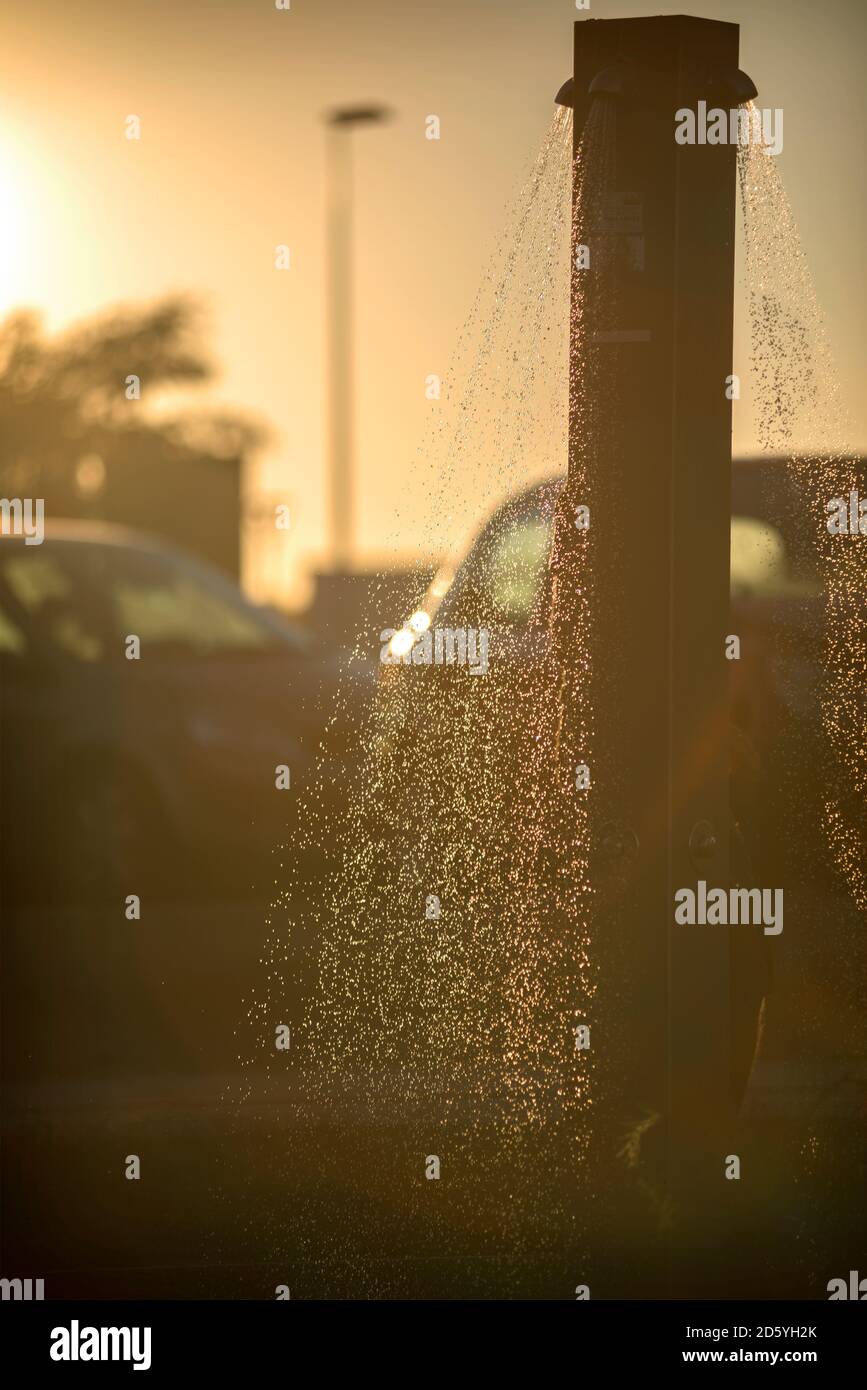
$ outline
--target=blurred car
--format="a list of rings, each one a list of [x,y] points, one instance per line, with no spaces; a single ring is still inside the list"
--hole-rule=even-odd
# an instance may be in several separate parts
[[[0,542],[0,820],[2,824],[4,889],[17,883],[26,898],[47,887],[64,894],[134,891],[145,880],[162,891],[175,891],[197,863],[217,879],[227,867],[247,876],[286,834],[291,799],[302,791],[325,737],[333,765],[351,753],[353,701],[365,698],[360,681],[347,676],[344,658],[298,626],[247,601],[236,586],[216,570],[158,541],[105,523],[56,522],[39,546],[6,536]],[[288,790],[278,790],[279,767],[287,768]],[[138,659],[128,656],[134,636],[141,647]]]
[[[768,873],[785,857],[799,856],[803,866],[826,862],[818,829],[819,790],[828,785],[827,757],[820,727],[820,709],[822,589],[791,475],[781,459],[733,460],[731,539],[731,631],[741,638],[741,658],[730,663],[732,723],[748,742],[763,773],[764,792],[749,810],[750,833]],[[485,524],[463,559],[438,573],[417,610],[391,640],[392,660],[405,659],[426,629],[487,628],[491,634],[490,661],[524,667],[540,659],[545,643],[545,575],[556,503],[565,478],[555,476],[506,501]],[[407,742],[422,733],[431,687],[424,681],[404,701],[408,726],[402,736]],[[382,666],[381,680],[387,684],[401,680],[405,667],[389,664]],[[447,678],[454,670],[443,666],[440,677]]]

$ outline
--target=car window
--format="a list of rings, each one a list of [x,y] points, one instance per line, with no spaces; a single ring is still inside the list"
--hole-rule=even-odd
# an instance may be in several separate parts
[[[497,540],[492,552],[487,574],[487,584],[492,611],[506,621],[522,624],[529,621],[541,584],[547,560],[551,534],[549,525],[539,517],[519,521]]]
[[[551,522],[537,513],[514,519],[506,527],[482,535],[445,607],[450,621],[473,622],[480,626],[502,623],[525,624],[530,620],[544,578],[551,538]],[[816,595],[822,587],[816,574],[802,558],[798,560],[790,554],[782,531],[771,523],[751,516],[733,516],[731,520],[731,592],[733,596],[794,597]]]
[[[479,627],[520,626],[528,623],[541,587],[547,561],[551,530],[550,523],[539,514],[513,518],[505,524],[483,533],[444,604],[440,620]]]
[[[733,516],[731,524],[731,592],[733,596],[790,597],[808,596],[819,592],[821,587],[818,577],[803,565],[795,566],[789,553],[782,532],[769,522],[748,516]]]
[[[91,662],[104,659],[105,635],[89,598],[81,567],[70,553],[70,547],[46,544],[39,547],[11,547],[0,552],[0,579],[11,597],[23,612],[37,640],[55,647],[77,660]]]
[[[223,592],[217,583],[209,584],[208,579],[170,557],[143,550],[105,547],[101,557],[104,591],[110,602],[113,626],[120,639],[133,633],[152,650],[169,647],[194,655],[275,650],[283,645],[275,631],[253,609]]]
[[[22,632],[9,615],[0,606],[0,654],[19,654],[24,650],[26,643]]]

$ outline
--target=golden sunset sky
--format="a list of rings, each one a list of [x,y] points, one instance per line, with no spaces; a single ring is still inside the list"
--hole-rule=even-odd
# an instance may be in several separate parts
[[[275,445],[252,469],[249,487],[286,496],[294,513],[289,557],[279,579],[296,598],[309,566],[326,561],[325,185],[323,111],[337,104],[379,100],[396,110],[392,123],[356,133],[358,552],[365,564],[384,560],[398,519],[403,554],[424,553],[429,517],[424,489],[413,485],[408,468],[432,409],[423,389],[428,373],[442,373],[505,212],[550,123],[553,95],[570,70],[574,0],[295,0],[286,13],[267,0],[42,0],[36,5],[3,0],[0,9],[0,315],[20,306],[39,308],[52,331],[117,301],[145,301],[173,290],[198,292],[210,307],[213,348],[223,373],[206,398],[259,411],[276,429]],[[741,63],[759,87],[759,103],[785,112],[785,149],[779,161],[826,317],[848,404],[864,443],[865,271],[867,208],[863,171],[867,5],[861,0],[726,0],[691,5],[592,0],[592,18],[682,11],[741,24]],[[748,408],[736,410],[735,451],[756,447]],[[739,300],[734,370],[746,370],[747,335]],[[126,140],[123,121],[132,112],[142,119],[141,141]],[[292,270],[274,270],[274,246],[291,246]],[[441,116],[441,141],[423,138],[428,113]]]

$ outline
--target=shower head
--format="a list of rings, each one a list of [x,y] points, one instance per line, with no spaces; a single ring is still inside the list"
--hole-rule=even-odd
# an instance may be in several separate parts
[[[600,96],[622,98],[646,102],[656,100],[657,80],[652,70],[643,68],[633,61],[619,59],[597,72],[588,88],[588,95],[592,98]],[[681,91],[681,99],[693,99],[704,98],[711,102],[727,105],[737,106],[757,96],[757,88],[748,75],[740,69],[728,68],[705,74],[703,80],[689,79]]]
[[[635,69],[623,61],[617,61],[598,72],[589,84],[588,93],[592,98],[598,95],[614,96],[633,95],[639,89],[639,80],[643,80],[643,85],[647,86],[648,80],[646,74],[641,74],[641,79]]]
[[[618,57],[594,75],[587,89],[587,96],[594,98],[599,96],[631,98],[635,100],[646,101],[653,98],[655,83],[653,73],[624,57]],[[758,96],[757,89],[751,78],[741,69],[725,68],[706,74],[703,81],[688,81],[687,88],[695,87],[695,92],[689,94],[696,98],[700,96],[717,103],[738,106]],[[575,109],[575,80],[571,76],[560,87],[554,99],[556,105]]]
[[[758,91],[752,80],[743,70],[731,68],[720,71],[709,76],[706,85],[708,98],[738,106],[757,97]]]

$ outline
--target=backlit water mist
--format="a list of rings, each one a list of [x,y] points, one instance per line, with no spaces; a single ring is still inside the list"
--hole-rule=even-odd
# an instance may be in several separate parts
[[[567,579],[568,604],[555,604],[548,626],[549,656],[519,687],[498,646],[510,642],[509,631],[492,629],[490,671],[474,678],[465,667],[386,667],[376,712],[362,739],[366,755],[345,787],[346,821],[324,831],[314,796],[301,812],[281,869],[282,898],[274,910],[265,957],[266,983],[248,1012],[258,1052],[269,1052],[277,1023],[293,1024],[292,1054],[270,1060],[271,1094],[287,1101],[307,1149],[318,1143],[317,1176],[293,1202],[293,1237],[303,1229],[322,1271],[366,1263],[396,1225],[410,1231],[409,1242],[454,1253],[469,1232],[519,1261],[540,1190],[576,1178],[586,1146],[591,1074],[573,1034],[592,994],[591,961],[581,926],[586,892],[586,812],[575,789],[575,758],[589,759],[590,717],[580,706],[580,673],[573,671],[567,688],[558,677],[558,622],[589,622],[589,588],[572,582],[582,558],[555,541],[550,566]],[[468,531],[505,496],[566,464],[569,403],[569,255],[571,212],[571,114],[559,107],[530,178],[519,195],[462,335],[437,421],[420,455],[412,485],[433,491],[442,513],[466,510]],[[548,553],[509,552],[508,536],[495,557],[502,589],[540,588]],[[326,880],[305,886],[298,855],[328,834]],[[611,124],[602,110],[588,128],[581,159],[604,162]],[[465,610],[449,620],[475,629],[490,620],[467,594]],[[562,853],[551,900],[538,891],[537,875]],[[555,1229],[581,1220],[552,1195]],[[425,1180],[424,1163],[436,1154],[444,1170],[440,1186]],[[335,1189],[347,1198],[341,1235],[333,1230]],[[573,918],[569,935],[550,931],[551,911]],[[562,504],[554,526],[575,528],[574,507]],[[304,951],[300,943],[315,942],[301,990],[297,988]],[[278,1248],[286,1242],[281,1211],[272,1230]],[[559,1153],[568,1153],[569,1174],[554,1171]],[[550,830],[567,826],[552,853]],[[577,717],[564,730],[564,700]],[[581,180],[596,198],[600,178]]]
[[[775,163],[758,143],[739,149],[739,171],[744,223],[754,391],[762,449],[787,459],[792,487],[788,504],[798,508],[795,524],[809,536],[824,596],[824,628],[813,634],[824,666],[820,700],[825,749],[820,771],[826,788],[825,823],[829,847],[861,912],[867,911],[867,740],[863,696],[867,674],[867,571],[857,537],[828,534],[828,505],[834,498],[846,498],[860,486],[851,445],[852,427],[840,397],[839,381],[824,330],[822,316],[791,208]]]
[[[249,1258],[298,1269],[317,1296],[398,1297],[415,1289],[419,1269],[447,1259],[462,1265],[462,1290],[518,1292],[530,1256],[543,1250],[555,1280],[592,1276],[592,1233],[610,1214],[612,1188],[598,1165],[599,1114],[618,1115],[616,1060],[629,1027],[628,963],[618,951],[617,922],[607,922],[604,954],[591,932],[593,888],[589,872],[593,795],[577,770],[592,764],[595,712],[590,696],[599,594],[616,574],[618,556],[578,521],[583,485],[594,467],[618,465],[605,446],[617,411],[618,348],[595,349],[595,334],[618,324],[615,267],[620,249],[609,223],[616,110],[605,101],[594,104],[578,152],[572,208],[571,113],[559,108],[485,275],[409,484],[431,495],[431,549],[465,516],[467,537],[503,498],[566,466],[570,410],[576,427],[570,482],[551,498],[549,522],[530,551],[509,532],[491,539],[484,560],[505,599],[497,622],[471,587],[457,591],[449,626],[490,627],[490,669],[474,677],[465,666],[432,666],[414,658],[382,668],[377,707],[359,734],[360,760],[345,766],[324,754],[318,776],[338,782],[344,811],[340,823],[325,823],[315,786],[298,802],[276,872],[277,896],[269,917],[261,983],[238,1035],[244,1062],[253,1062],[238,1098],[272,1120],[250,1168]],[[804,500],[804,524],[814,528],[826,588],[828,677],[821,705],[830,755],[838,757],[861,735],[853,790],[863,803],[866,755],[853,690],[863,675],[864,571],[845,542],[824,532],[824,503],[853,486],[842,445],[817,462],[792,450],[792,439],[836,440],[839,416],[814,302],[775,165],[751,145],[740,152],[755,379],[766,448],[788,456]],[[837,854],[863,903],[863,852],[849,794],[830,794],[827,820]],[[650,1229],[666,1225],[665,1200],[637,1172],[641,1141],[655,1117],[621,1114],[625,1141],[616,1161],[633,1174]],[[514,640],[503,610],[534,593],[537,658],[523,671],[505,659]],[[380,633],[407,615],[381,612],[358,661],[378,658]],[[575,1029],[606,1019],[606,1048],[578,1047]],[[569,266],[571,241],[592,246],[592,273]],[[857,589],[862,625],[854,644],[843,623]],[[291,1029],[289,1050],[275,1049],[275,1029]],[[441,1179],[425,1176],[435,1157]]]

